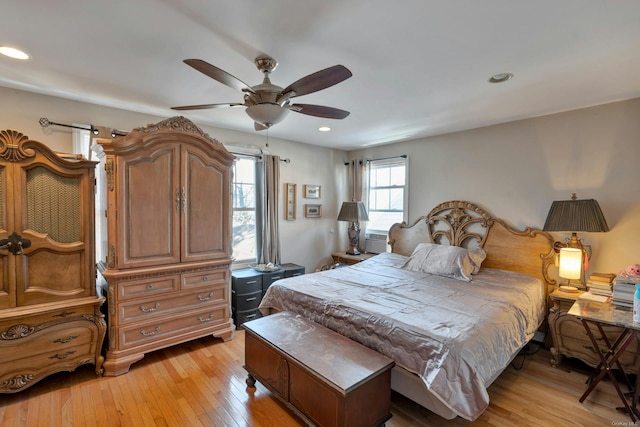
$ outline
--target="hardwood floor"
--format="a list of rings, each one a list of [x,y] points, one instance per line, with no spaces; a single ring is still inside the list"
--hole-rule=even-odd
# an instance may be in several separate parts
[[[245,386],[246,373],[242,367],[244,358],[244,331],[237,331],[235,338],[227,343],[207,337],[146,355],[142,361],[133,364],[129,373],[118,377],[96,377],[91,366],[83,366],[73,373],[58,373],[20,393],[0,396],[0,426],[128,426],[226,426],[287,427],[302,424],[273,399],[265,388],[258,383],[255,392]],[[510,365],[489,389],[491,405],[474,423],[459,419],[447,421],[421,408],[396,393],[392,395],[392,418],[385,424],[390,427],[425,426],[597,426],[632,425],[626,415],[614,409],[620,405],[611,382],[603,381],[583,404],[577,400],[584,390],[588,370],[579,364],[566,362],[558,368],[551,368],[549,351],[542,349],[525,358],[521,371]],[[513,364],[520,365],[523,358],[519,355]]]

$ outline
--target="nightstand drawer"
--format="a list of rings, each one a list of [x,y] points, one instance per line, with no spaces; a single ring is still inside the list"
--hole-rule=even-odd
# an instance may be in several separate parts
[[[235,295],[233,299],[234,305],[234,309],[238,311],[243,311],[257,309],[261,301],[262,293],[261,289],[259,291],[249,294]]]
[[[252,310],[241,312],[237,312],[235,313],[235,317],[234,321],[239,329],[243,323],[262,317],[260,311],[256,309],[257,310]]]
[[[285,277],[285,273],[283,270],[279,270],[279,271],[267,273],[263,273],[263,277],[262,288],[263,293],[266,292],[270,285],[276,281],[284,278]]]
[[[232,287],[236,295],[249,294],[262,290],[263,274],[252,269],[246,269],[244,270],[239,270],[232,272]]]

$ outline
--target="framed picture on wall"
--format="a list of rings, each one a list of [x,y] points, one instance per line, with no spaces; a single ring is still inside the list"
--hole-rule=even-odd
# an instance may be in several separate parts
[[[321,194],[321,186],[317,185],[305,185],[304,188],[304,196],[305,198],[314,199],[319,199]]]
[[[306,219],[307,218],[319,218],[321,217],[322,209],[322,205],[318,204],[305,204],[304,207],[305,207],[304,211]]]
[[[291,221],[296,219],[296,184],[292,183],[285,183],[285,220]]]

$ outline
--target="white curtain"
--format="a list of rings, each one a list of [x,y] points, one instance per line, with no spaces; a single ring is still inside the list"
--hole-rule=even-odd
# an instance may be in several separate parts
[[[278,205],[280,181],[280,173],[279,169],[280,165],[280,157],[276,155],[270,155],[264,154],[261,161],[257,162],[257,179],[259,183],[258,187],[261,192],[260,197],[261,203],[258,204],[257,219],[262,227],[257,228],[262,231],[258,237],[258,262],[265,264],[269,263],[280,264],[281,260],[278,224],[279,212]]]

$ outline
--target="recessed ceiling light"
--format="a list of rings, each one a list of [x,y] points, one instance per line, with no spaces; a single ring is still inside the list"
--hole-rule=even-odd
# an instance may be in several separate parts
[[[0,46],[0,54],[16,59],[19,59],[24,60],[29,59],[29,55],[18,49],[6,46]]]
[[[331,128],[327,126],[322,126],[317,129],[321,132],[327,132],[331,131]]]
[[[501,83],[511,79],[514,75],[511,73],[500,73],[493,75],[488,81],[491,83]]]

